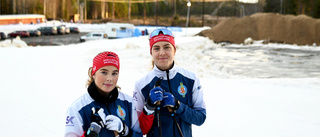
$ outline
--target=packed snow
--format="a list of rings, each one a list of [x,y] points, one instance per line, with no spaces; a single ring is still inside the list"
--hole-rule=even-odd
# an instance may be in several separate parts
[[[118,84],[122,89],[121,91],[131,95],[135,82],[151,70],[151,59],[147,36],[121,39],[114,39],[91,41],[79,44],[74,44],[59,46],[13,47],[0,47],[0,88],[1,86],[0,97],[1,122],[0,129],[2,137],[17,137],[21,136],[32,137],[54,137],[63,136],[66,119],[65,114],[70,104],[86,92],[85,84],[88,77],[88,69],[92,64],[93,57],[103,51],[114,51],[120,56],[120,76]],[[320,77],[316,78],[259,78],[245,77],[231,74],[213,64],[209,57],[202,53],[204,49],[216,46],[222,46],[204,37],[193,35],[208,27],[202,28],[183,28],[181,32],[174,32],[177,46],[176,60],[177,64],[194,72],[199,76],[204,92],[207,111],[207,118],[204,124],[200,126],[193,126],[193,137],[200,137],[210,136],[215,137],[320,137]],[[85,29],[90,30],[87,24]],[[292,44],[291,47],[299,48]],[[93,24],[92,28],[97,29]]]

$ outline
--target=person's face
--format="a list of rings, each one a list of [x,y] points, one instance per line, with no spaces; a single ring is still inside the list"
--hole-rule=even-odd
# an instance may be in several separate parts
[[[171,43],[165,41],[161,41],[156,43],[152,46],[151,53],[153,60],[158,68],[161,70],[166,70],[170,69],[173,64],[173,62],[176,50],[175,49]]]
[[[108,95],[115,87],[117,83],[119,75],[119,72],[117,68],[113,66],[103,66],[105,67],[101,67],[98,71],[97,70],[93,76],[94,81],[100,92],[101,93],[104,95]]]

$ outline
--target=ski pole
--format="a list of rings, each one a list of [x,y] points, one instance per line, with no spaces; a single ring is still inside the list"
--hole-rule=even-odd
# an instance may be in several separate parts
[[[159,137],[162,137],[162,129],[161,124],[160,111],[160,102],[157,102],[157,109],[156,107],[157,111],[157,117],[159,132]]]
[[[183,135],[180,127],[177,121],[176,121],[174,113],[171,114],[171,115],[178,129],[180,136],[181,137],[183,137]]]
[[[118,132],[116,131],[114,131],[114,133],[115,137],[120,137]],[[107,109],[109,113],[110,115],[111,113],[109,109]]]
[[[183,135],[180,127],[175,118],[175,115],[173,110],[169,107],[167,107],[168,111],[170,112],[173,119],[176,125],[176,126],[178,129],[180,136],[183,137]]]
[[[160,110],[160,106],[161,102],[159,100],[156,104],[157,108],[156,106],[157,111],[156,109],[157,117],[157,122],[159,130],[159,137],[162,137],[162,129],[161,125]],[[162,78],[161,78],[157,80],[155,84],[155,87],[160,87]]]

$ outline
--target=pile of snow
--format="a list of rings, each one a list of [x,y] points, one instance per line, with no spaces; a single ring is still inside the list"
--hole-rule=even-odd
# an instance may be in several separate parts
[[[248,38],[244,40],[244,44],[247,45],[253,44],[254,41],[253,40],[250,36],[249,38]]]
[[[8,39],[3,41],[0,41],[0,47],[11,47],[24,48],[29,46],[25,43],[27,42],[22,41],[19,36],[14,39],[10,39],[12,40]]]

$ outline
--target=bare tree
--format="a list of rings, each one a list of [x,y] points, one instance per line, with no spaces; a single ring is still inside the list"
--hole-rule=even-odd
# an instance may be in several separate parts
[[[60,9],[62,9],[61,13],[61,17],[64,18],[66,17],[65,12],[66,14],[66,5],[65,0],[62,0],[62,5],[61,3],[62,8]]]

